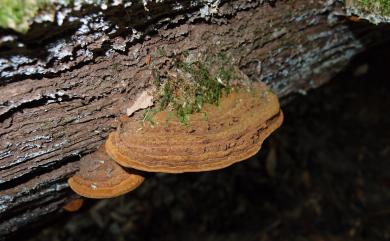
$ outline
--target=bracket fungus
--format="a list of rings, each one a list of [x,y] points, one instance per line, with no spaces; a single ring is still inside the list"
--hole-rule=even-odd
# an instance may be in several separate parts
[[[84,200],[80,198],[78,198],[73,200],[72,200],[64,205],[63,208],[65,211],[70,212],[77,212],[82,206],[84,202]]]
[[[105,146],[108,154],[114,160],[121,165],[139,170],[150,172],[178,173],[187,172],[199,172],[220,169],[251,157],[259,151],[264,140],[276,129],[282,124],[283,117],[277,96],[268,90],[264,84],[257,83],[250,86],[237,88],[221,98],[218,105],[205,104],[200,112],[191,114],[188,123],[184,124],[170,111],[160,111],[153,116],[153,122],[140,124],[138,120],[132,119],[122,122],[116,131],[110,134]]]
[[[73,177],[69,178],[68,183],[72,190],[81,196],[92,198],[112,198],[124,194],[133,190],[139,186],[144,181],[144,177],[126,170],[111,159],[105,152],[104,147],[100,147],[97,151],[89,155],[87,155],[80,160],[80,170]]]

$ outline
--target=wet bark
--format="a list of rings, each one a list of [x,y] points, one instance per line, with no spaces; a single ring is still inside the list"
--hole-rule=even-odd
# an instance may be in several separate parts
[[[225,2],[217,6],[199,6],[184,2],[182,8],[174,7],[174,3],[168,1],[145,6],[134,4],[129,11],[119,5],[96,15],[96,8],[78,12],[79,21],[67,21],[62,27],[35,26],[24,36],[3,31],[3,36],[13,36],[12,41],[0,44],[0,236],[5,237],[62,211],[61,207],[74,196],[67,186],[66,180],[77,170],[80,157],[95,150],[113,129],[117,118],[125,113],[125,109],[140,91],[153,85],[154,80],[153,71],[169,68],[172,60],[183,53],[197,55],[225,53],[253,80],[264,81],[283,99],[295,93],[304,93],[325,83],[346,66],[358,53],[371,46],[383,43],[390,38],[390,30],[386,27],[376,27],[365,23],[351,24],[342,16],[341,5],[334,1],[315,1],[299,0],[295,1],[279,1],[274,5],[257,1],[250,2],[242,1]]]

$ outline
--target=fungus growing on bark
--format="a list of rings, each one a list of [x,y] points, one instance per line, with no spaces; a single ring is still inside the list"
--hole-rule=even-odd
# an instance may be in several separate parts
[[[124,194],[133,190],[139,186],[145,178],[140,175],[127,171],[111,159],[106,153],[103,146],[95,152],[82,158],[80,161],[80,170],[72,177],[67,181],[73,191],[82,196],[90,198],[112,198]]]
[[[218,105],[205,104],[200,112],[191,114],[187,123],[183,124],[177,116],[168,111],[160,111],[153,116],[153,121],[146,122],[141,125],[139,121],[132,119],[122,123],[115,132],[111,133],[106,143],[106,151],[116,162],[123,166],[150,172],[180,173],[185,172],[196,172],[220,169],[251,157],[259,151],[264,140],[276,129],[282,124],[283,117],[277,96],[270,92],[264,84],[253,84],[253,86],[237,88],[221,98]]]
[[[73,200],[72,200],[64,205],[63,208],[65,211],[70,212],[75,212],[79,210],[82,206],[84,201],[82,198],[78,198]]]

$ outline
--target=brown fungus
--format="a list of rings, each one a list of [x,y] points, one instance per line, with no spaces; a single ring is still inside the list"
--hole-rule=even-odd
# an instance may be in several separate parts
[[[76,198],[78,199],[74,199],[67,203],[63,206],[63,209],[68,212],[77,212],[82,206],[84,202],[85,201],[81,198]]]
[[[152,122],[146,122],[142,124],[134,118],[120,124],[116,132],[111,133],[106,143],[106,151],[116,162],[123,166],[150,172],[180,173],[185,172],[196,172],[220,169],[251,157],[259,151],[264,140],[276,129],[282,124],[283,117],[277,96],[269,91],[264,84],[254,84],[250,88],[244,87],[232,90],[229,95],[221,97],[219,105],[205,104],[200,113],[191,114],[188,123],[184,125],[172,112],[162,111],[155,114]]]
[[[126,170],[111,159],[106,153],[103,146],[95,152],[82,158],[80,161],[80,170],[72,177],[67,181],[72,190],[81,196],[92,198],[112,198],[124,194],[133,190],[139,186],[143,181],[144,177]]]

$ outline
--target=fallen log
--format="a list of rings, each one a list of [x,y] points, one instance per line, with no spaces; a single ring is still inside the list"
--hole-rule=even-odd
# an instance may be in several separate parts
[[[182,54],[199,55],[224,53],[251,79],[265,82],[282,100],[295,93],[304,93],[327,82],[340,71],[359,53],[372,46],[384,43],[390,38],[390,32],[388,26],[376,26],[363,22],[351,22],[343,16],[343,5],[335,1],[311,1],[299,0],[270,3],[262,1],[196,2],[185,1],[180,5],[170,1],[138,3],[125,7],[126,4],[104,7],[99,6],[73,9],[62,20],[62,25],[35,23],[25,34],[3,29],[0,48],[0,236],[4,238],[61,211],[63,206],[74,197],[66,182],[71,175],[78,170],[80,157],[96,150],[104,141],[115,126],[116,119],[123,114],[139,93],[152,86],[155,80],[154,71],[169,68],[173,59]]]

